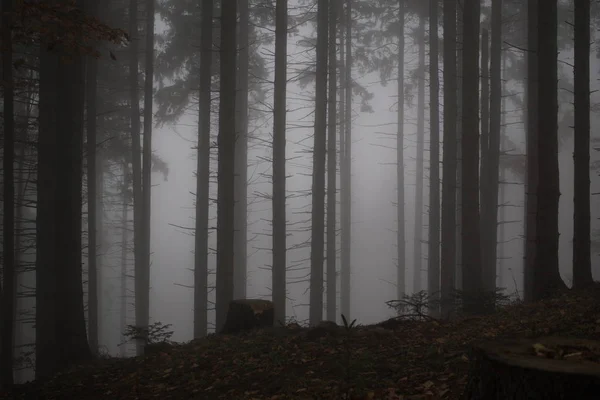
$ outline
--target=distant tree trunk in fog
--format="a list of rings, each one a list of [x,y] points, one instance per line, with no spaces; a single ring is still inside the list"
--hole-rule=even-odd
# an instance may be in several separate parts
[[[490,117],[489,113],[490,99],[489,53],[489,30],[482,27],[480,48],[481,50],[481,87],[480,110],[481,114],[480,123],[481,130],[480,139],[480,184],[479,188],[480,208],[481,249],[482,269],[482,277],[484,283],[486,272],[490,269],[489,250],[490,231],[489,228],[489,202],[490,188],[489,182],[484,178],[488,176],[489,164],[489,127]]]
[[[502,0],[492,0],[491,44],[490,51],[490,118],[488,152],[488,160],[487,177],[482,177],[482,182],[487,181],[486,186],[489,192],[487,196],[488,203],[486,221],[486,232],[481,233],[487,242],[486,259],[483,265],[483,288],[488,291],[494,291],[496,286],[498,227],[498,209],[499,175],[500,143],[502,87],[501,73],[502,13]]]
[[[557,0],[546,0],[538,3],[538,63],[537,76],[539,80],[538,91],[538,132],[543,133],[537,142],[538,156],[538,171],[543,172],[538,174],[538,193],[536,213],[536,254],[532,281],[533,287],[532,293],[534,301],[550,295],[558,289],[565,287],[559,273],[559,261],[558,256],[559,238],[558,219],[560,190],[559,181],[558,143],[557,132],[558,128],[557,61]]]
[[[84,76],[82,55],[71,55],[68,63],[63,60],[64,50],[59,48],[52,51],[42,48],[40,52],[39,101],[39,128],[37,186],[36,285],[36,379],[48,378],[73,364],[90,359],[91,355],[86,332],[82,282],[82,179]]]
[[[574,220],[573,253],[573,287],[578,288],[585,287],[593,282],[591,270],[590,237],[590,119],[590,71],[589,67],[590,49],[590,0],[575,0],[575,64],[574,68],[575,112],[574,185]]]
[[[202,16],[201,31],[201,49],[199,107],[198,144],[197,155],[195,221],[194,298],[194,338],[199,338],[207,335],[207,324],[208,290],[207,286],[208,272],[208,249],[209,195],[210,158],[211,78],[213,34],[213,12],[214,4],[213,0],[202,0],[201,7]]]
[[[415,211],[413,259],[413,294],[421,290],[422,258],[423,201],[424,151],[425,93],[425,17],[420,15],[416,36],[418,48],[418,75],[417,108],[417,133],[416,164],[415,205]]]
[[[527,60],[527,82],[526,93],[527,101],[526,152],[526,161],[527,173],[525,185],[525,252],[523,272],[524,276],[523,289],[525,302],[533,301],[533,279],[535,266],[536,238],[536,223],[538,180],[538,151],[537,147],[538,137],[538,52],[538,25],[537,4],[539,0],[527,0],[527,42],[528,50],[526,54]]]
[[[343,76],[344,84],[344,129],[342,129],[340,134],[343,139],[343,146],[341,139],[340,174],[341,198],[341,242],[340,297],[341,313],[348,319],[350,318],[351,270],[351,184],[352,114],[352,0],[345,0],[346,5],[344,26],[345,30],[345,49],[344,72]]]
[[[405,234],[406,230],[405,223],[405,197],[404,144],[404,63],[405,40],[404,38],[405,32],[405,0],[399,0],[398,9],[398,55],[397,90],[398,98],[397,121],[396,148],[397,163],[396,167],[397,179],[397,279],[396,286],[397,290],[396,295],[397,299],[403,299],[406,289],[406,243]]]
[[[462,275],[464,299],[464,308],[467,313],[476,313],[480,311],[481,302],[475,298],[481,287],[481,257],[479,211],[479,94],[478,86],[479,66],[480,0],[465,0],[463,10],[463,64],[462,83],[463,87],[462,98],[462,182]]]
[[[97,355],[98,349],[98,318],[99,312],[98,291],[97,252],[98,248],[97,223],[97,164],[96,150],[97,146],[97,111],[96,107],[98,62],[94,55],[86,57],[86,121],[87,169],[88,248],[88,335],[91,352]],[[87,0],[86,5],[88,15],[97,18],[98,2]]]
[[[502,288],[504,287],[506,230],[505,228],[506,222],[506,169],[502,168],[500,171],[499,185],[498,232],[498,250],[497,281],[496,286]],[[503,53],[502,58],[502,65],[501,108],[501,123],[500,146],[500,154],[506,151],[506,134],[507,130],[506,115],[507,111],[506,102],[506,69],[507,57]]]
[[[132,186],[133,190],[134,272],[135,312],[135,325],[140,329],[144,329],[143,314],[143,297],[144,284],[143,280],[144,260],[144,232],[143,228],[144,218],[144,201],[142,183],[142,156],[140,126],[139,71],[139,41],[138,18],[138,0],[129,0],[129,30],[130,40],[129,47],[130,53],[129,58],[130,121],[131,137]],[[139,356],[143,351],[143,340],[136,340],[136,351]]]
[[[328,68],[329,72],[328,93],[328,127],[327,150],[327,238],[326,259],[327,299],[326,303],[327,319],[331,321],[336,321],[337,303],[336,242],[336,195],[337,162],[336,158],[337,146],[337,138],[336,134],[337,124],[337,40],[337,0],[331,0],[329,3],[329,23]]]
[[[126,158],[123,164],[123,181],[122,192],[121,235],[120,283],[121,292],[120,297],[120,332],[121,344],[119,348],[121,357],[126,357],[127,353],[127,349],[126,338],[124,334],[127,328],[127,271],[128,237],[129,232],[128,213],[128,209],[130,200],[129,189],[130,184],[129,175],[129,164]]]
[[[238,57],[236,101],[236,121],[235,178],[234,196],[235,200],[234,221],[235,226],[234,239],[234,299],[241,299],[246,298],[247,280],[247,216],[248,212],[247,195],[248,129],[248,82],[249,60],[249,0],[238,0],[239,15],[238,34],[238,46],[239,50]]]
[[[2,312],[1,324],[2,328],[0,336],[1,340],[0,351],[0,387],[5,388],[12,386],[14,382],[13,371],[13,344],[15,289],[15,209],[14,196],[15,192],[14,175],[15,126],[14,121],[14,94],[12,40],[12,17],[13,7],[12,0],[2,0],[2,30],[1,34],[2,42],[3,120],[3,236],[3,254],[2,285],[0,293]]]
[[[225,322],[229,304],[233,297],[234,273],[233,269],[234,233],[234,177],[236,125],[234,116],[236,107],[235,101],[236,95],[236,34],[237,0],[226,0],[222,2],[221,19],[220,74],[219,130],[218,141],[218,187],[217,210],[217,266],[216,289],[216,331],[220,332]]]
[[[457,139],[457,111],[456,94],[457,90],[456,47],[456,2],[452,0],[444,0],[443,16],[444,38],[443,44],[444,60],[443,80],[444,84],[443,131],[443,171],[442,194],[441,283],[441,316],[446,319],[453,311],[452,300],[455,288],[456,274],[455,270],[456,262],[456,217]]]
[[[311,261],[310,292],[310,325],[315,325],[322,320],[323,306],[324,217],[325,175],[327,113],[327,69],[328,47],[328,0],[318,0],[317,23],[316,72],[315,117],[313,163],[312,196]]]
[[[285,323],[286,313],[286,268],[287,264],[286,257],[287,252],[286,229],[286,118],[287,114],[286,103],[287,73],[287,34],[288,22],[287,11],[288,7],[287,0],[277,0],[276,5],[275,52],[274,120],[273,149],[273,221],[272,244],[273,248],[272,275],[272,298],[275,310],[275,322]]]
[[[455,283],[456,289],[462,289],[462,164],[462,120],[463,110],[462,105],[463,89],[463,8],[456,6],[457,50],[456,54],[457,64],[457,84],[456,97],[457,111],[456,130],[457,148],[456,207],[456,230],[455,234],[456,246],[456,258]]]
[[[435,317],[439,314],[440,268],[440,179],[439,172],[440,165],[439,136],[439,67],[438,56],[439,52],[438,45],[438,0],[429,0],[429,16],[430,64],[429,68],[430,78],[430,185],[428,259],[428,292],[434,302],[430,305],[429,310]]]

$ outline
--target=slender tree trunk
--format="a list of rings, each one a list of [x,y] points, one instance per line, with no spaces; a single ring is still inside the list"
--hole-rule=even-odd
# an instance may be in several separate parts
[[[526,155],[527,173],[525,185],[525,237],[524,278],[523,284],[524,300],[528,302],[533,301],[533,279],[535,266],[536,238],[536,220],[538,181],[538,151],[537,147],[538,137],[538,75],[538,17],[537,12],[539,0],[528,0],[527,5],[527,81],[526,94],[527,98]]]
[[[478,313],[481,309],[481,302],[476,298],[481,286],[481,265],[479,203],[479,102],[478,78],[479,72],[479,36],[480,0],[465,0],[463,15],[463,71],[462,126],[463,130],[462,139],[462,246],[464,309],[469,313]]]
[[[489,54],[489,30],[483,27],[480,46],[481,50],[481,96],[480,101],[481,119],[480,124],[481,128],[480,143],[480,178],[481,176],[479,191],[480,204],[481,210],[480,210],[481,248],[482,270],[483,283],[486,283],[486,277],[490,268],[491,261],[489,257],[490,226],[489,215],[490,191],[489,182],[484,178],[488,176],[489,164],[489,127],[490,117],[489,113],[490,97]]]
[[[416,37],[418,48],[418,67],[419,75],[418,79],[417,102],[417,133],[416,166],[415,205],[415,215],[414,236],[413,259],[414,268],[413,277],[413,293],[417,293],[421,290],[422,278],[422,252],[423,208],[424,146],[425,101],[425,17],[420,16]]]
[[[327,244],[326,253],[327,269],[326,273],[327,279],[327,319],[331,321],[336,321],[337,304],[336,242],[336,222],[337,162],[336,158],[337,146],[337,139],[336,135],[337,123],[337,47],[336,43],[337,21],[337,11],[338,5],[336,0],[329,1],[329,40],[328,67],[329,71],[328,94],[328,122],[327,155]]]
[[[573,248],[573,287],[578,288],[585,287],[593,282],[591,270],[590,237],[590,125],[590,70],[589,66],[590,50],[590,0],[575,0],[575,61],[574,74],[575,96],[575,122],[574,175],[574,225]]]
[[[236,77],[236,34],[237,0],[227,0],[222,2],[221,21],[220,74],[220,101],[219,105],[218,168],[217,233],[217,271],[216,294],[216,327],[217,333],[221,330],[225,322],[229,303],[233,298],[234,273],[233,269],[234,233],[234,189],[235,139],[236,133],[235,118],[230,117],[235,115]]]
[[[287,0],[277,0],[276,5],[275,71],[274,106],[273,164],[273,227],[272,238],[273,242],[272,283],[272,296],[275,309],[275,322],[285,323],[286,313],[286,269],[287,265],[286,256],[286,178],[286,117],[287,57],[287,25],[288,21],[287,12],[288,7]]]
[[[537,75],[539,82],[537,94],[539,102],[537,121],[539,132],[543,132],[544,136],[539,138],[537,143],[538,155],[538,171],[543,173],[539,173],[538,184],[538,195],[536,213],[536,254],[533,275],[533,299],[537,300],[555,293],[557,289],[565,287],[559,273],[559,261],[558,257],[559,237],[558,220],[560,189],[559,182],[559,174],[557,125],[558,102],[557,87],[557,0],[538,2],[538,66]]]
[[[122,199],[121,228],[122,229],[121,236],[120,282],[120,287],[121,291],[120,296],[120,335],[121,339],[120,352],[121,357],[126,357],[127,353],[127,347],[126,338],[124,334],[127,328],[127,264],[129,225],[128,220],[129,192],[129,188],[130,184],[129,179],[129,169],[128,162],[126,159],[123,164],[123,174]]]
[[[313,162],[312,197],[311,260],[310,295],[310,325],[315,325],[322,320],[323,306],[324,217],[325,175],[327,112],[327,76],[328,42],[328,0],[318,0],[317,23],[317,41],[315,118]]]
[[[94,56],[88,56],[86,70],[86,113],[87,177],[88,191],[87,195],[88,223],[88,334],[91,351],[97,355],[99,345],[98,318],[100,305],[98,301],[97,244],[97,197],[97,159],[96,155],[97,139],[97,112],[96,107],[98,62]],[[86,1],[89,15],[93,17],[97,16],[97,1]]]
[[[499,187],[499,191],[498,244],[499,242],[498,251],[497,281],[496,286],[504,289],[505,255],[506,233],[505,225],[507,221],[506,220],[506,168],[500,169]],[[501,111],[500,155],[506,150],[506,138],[507,126],[506,115],[507,111],[506,102],[506,66],[507,58],[503,53],[502,62]]]
[[[438,0],[430,0],[429,4],[430,28],[430,65],[429,69],[430,77],[430,184],[429,219],[428,284],[428,292],[433,302],[428,309],[437,317],[439,313],[440,279],[440,178],[439,174],[440,164],[440,153],[439,145],[440,141],[439,122],[439,67],[438,56],[439,52],[438,45]]]
[[[398,300],[404,297],[406,289],[406,243],[405,234],[406,230],[405,223],[405,193],[404,148],[404,64],[405,39],[404,37],[405,31],[405,0],[399,0],[398,9],[398,57],[397,90],[398,98],[397,121],[396,146],[397,166],[396,164],[397,180],[397,284],[397,291],[396,296]]]
[[[234,298],[239,299],[246,298],[247,278],[247,216],[248,212],[247,195],[248,129],[248,81],[249,59],[249,0],[238,0],[238,4],[240,19],[238,27],[239,33],[239,46],[238,85],[236,92],[236,119],[237,123],[236,132],[235,181],[234,196],[235,200],[234,221],[235,225],[234,240]]]
[[[3,281],[1,294],[2,306],[0,360],[0,386],[7,389],[12,386],[14,382],[13,372],[14,318],[15,290],[15,230],[14,177],[14,155],[15,141],[13,67],[12,62],[13,58],[12,41],[12,17],[13,7],[12,0],[2,0],[2,54],[3,108],[3,134],[4,138],[3,145],[3,265],[2,275]]]
[[[442,317],[448,318],[453,311],[453,298],[456,276],[455,268],[456,264],[456,175],[457,163],[456,157],[457,151],[457,113],[456,94],[457,90],[456,63],[456,2],[452,0],[444,0],[443,22],[444,30],[444,66],[443,75],[444,87],[443,130],[444,134],[443,147],[442,217],[441,264],[441,309]]]
[[[456,69],[457,73],[456,99],[457,109],[456,129],[457,151],[457,165],[456,170],[457,174],[456,181],[456,230],[455,234],[456,244],[456,270],[455,283],[456,289],[462,289],[462,271],[463,267],[462,246],[462,171],[462,139],[463,135],[462,120],[463,110],[462,105],[463,91],[463,8],[456,6],[457,50],[456,55],[457,65]]]
[[[196,187],[197,187],[196,202],[194,278],[194,338],[199,338],[207,335],[207,311],[208,303],[207,296],[208,290],[207,286],[208,266],[208,235],[209,209],[210,143],[211,93],[211,77],[213,34],[213,12],[214,4],[213,0],[202,0],[201,49],[200,80],[198,141]]]
[[[491,48],[490,53],[490,121],[487,178],[483,178],[487,183],[489,204],[487,208],[487,232],[484,236],[488,242],[486,260],[483,271],[483,283],[485,291],[495,291],[496,287],[497,265],[498,225],[498,209],[499,175],[501,115],[502,87],[501,73],[502,13],[502,0],[492,0]]]

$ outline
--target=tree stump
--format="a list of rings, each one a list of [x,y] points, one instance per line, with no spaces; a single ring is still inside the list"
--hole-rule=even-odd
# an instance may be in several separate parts
[[[233,334],[257,328],[273,327],[274,323],[274,307],[272,301],[257,299],[241,299],[231,301],[229,305],[226,321],[223,328],[220,333],[223,334]]]
[[[533,339],[522,339],[504,342],[492,342],[476,346],[472,349],[472,360],[468,385],[463,395],[463,400],[537,400],[574,399],[583,400],[600,399],[600,342],[595,341],[556,337]]]

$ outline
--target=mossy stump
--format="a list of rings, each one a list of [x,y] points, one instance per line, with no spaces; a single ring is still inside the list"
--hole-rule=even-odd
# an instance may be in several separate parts
[[[463,396],[463,400],[540,400],[573,399],[583,400],[600,399],[600,342],[596,341],[559,337],[548,337],[535,339],[523,339],[501,342],[491,342],[474,346],[472,350],[469,381]]]
[[[243,331],[247,331],[253,329],[271,327],[274,325],[274,307],[272,301],[257,299],[239,299],[230,302],[226,320],[223,328],[220,333],[223,334],[235,334]]]

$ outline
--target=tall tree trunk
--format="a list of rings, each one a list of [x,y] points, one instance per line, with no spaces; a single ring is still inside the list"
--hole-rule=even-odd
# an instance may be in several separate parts
[[[500,154],[500,145],[502,86],[501,74],[502,12],[502,0],[492,0],[492,14],[490,60],[490,123],[488,153],[488,176],[481,179],[487,182],[489,204],[487,208],[487,231],[484,236],[487,241],[486,262],[483,269],[483,286],[486,291],[495,291],[496,287],[497,265],[498,221],[499,166]]]
[[[62,49],[51,52],[43,48],[40,57],[40,90],[39,111],[40,128],[38,152],[38,168],[36,270],[36,379],[47,378],[71,365],[92,358],[87,338],[83,298],[81,234],[82,230],[82,175],[84,76],[82,56],[71,54],[69,62],[64,62]]]
[[[533,280],[535,265],[536,239],[536,220],[538,181],[538,151],[537,147],[538,137],[538,58],[538,17],[537,12],[539,0],[527,0],[527,43],[528,49],[527,56],[527,81],[526,94],[527,98],[526,133],[526,157],[527,173],[525,185],[525,252],[523,271],[524,276],[523,283],[524,301],[533,301]]]
[[[235,181],[234,196],[235,200],[234,221],[235,225],[234,240],[234,298],[239,299],[246,298],[247,278],[247,216],[248,212],[247,195],[248,129],[248,81],[249,59],[249,0],[238,0],[238,5],[240,18],[238,27],[239,35],[239,46],[238,85],[236,92],[236,117],[237,125],[236,130]]]
[[[490,230],[489,223],[489,203],[490,193],[489,182],[483,178],[488,176],[489,164],[489,123],[490,119],[489,110],[490,101],[489,50],[489,32],[487,28],[482,28],[481,41],[480,45],[481,53],[481,90],[480,107],[481,113],[480,124],[481,128],[480,141],[480,185],[479,189],[480,207],[480,214],[481,244],[482,272],[483,282],[486,282],[486,275],[490,268],[489,251]]]
[[[143,262],[141,266],[141,274],[140,278],[141,292],[139,296],[141,303],[136,302],[136,325],[144,329],[145,343],[147,343],[147,331],[149,324],[150,258],[151,250],[151,192],[152,146],[153,102],[154,53],[155,0],[146,0],[145,72],[144,91],[144,116],[142,184],[143,196],[142,229],[143,237],[142,250]]]
[[[463,130],[462,139],[462,236],[462,275],[465,311],[469,313],[478,313],[481,309],[481,302],[476,298],[481,286],[481,262],[479,208],[479,94],[478,86],[479,66],[480,0],[465,0],[463,12],[463,59],[462,126]]]
[[[2,305],[0,360],[0,384],[4,389],[12,386],[14,382],[13,369],[13,344],[15,289],[15,242],[14,165],[15,132],[14,117],[14,102],[12,38],[12,17],[13,7],[12,0],[2,0],[2,69],[3,91],[3,134],[4,138],[3,145],[3,263],[2,276],[3,280],[1,293]]]
[[[288,22],[287,11],[288,7],[287,0],[276,0],[275,61],[274,114],[273,154],[273,221],[272,244],[273,248],[272,275],[272,295],[275,311],[275,321],[285,323],[286,311],[286,269],[287,265],[286,256],[287,252],[286,231],[286,119],[287,112],[286,105],[287,70],[287,34]]]
[[[234,224],[234,189],[235,139],[236,133],[235,118],[230,117],[235,115],[236,79],[236,34],[237,0],[227,0],[222,2],[221,21],[220,72],[219,134],[218,139],[218,185],[217,216],[217,259],[216,304],[216,327],[217,333],[221,330],[225,322],[229,303],[233,300]]]
[[[126,338],[124,334],[127,328],[127,279],[128,239],[129,231],[128,214],[129,200],[130,202],[129,189],[130,184],[129,177],[129,167],[127,159],[123,163],[123,179],[122,194],[121,233],[120,285],[121,292],[120,295],[120,328],[121,338],[120,353],[121,357],[126,357],[127,353],[127,347]]]
[[[312,196],[311,261],[310,292],[310,325],[315,325],[322,320],[323,306],[324,217],[325,175],[327,112],[327,76],[328,42],[328,0],[318,0],[317,25],[316,70],[316,84],[313,163]]]
[[[417,117],[417,138],[416,161],[415,208],[414,240],[413,255],[413,293],[419,292],[422,288],[422,252],[423,208],[424,146],[425,101],[425,17],[420,15],[416,37],[418,48],[418,64]]]
[[[129,0],[129,27],[130,43],[129,74],[130,108],[131,150],[133,196],[134,256],[135,326],[141,330],[145,329],[143,318],[144,286],[144,230],[143,226],[144,220],[144,203],[142,183],[142,156],[140,127],[139,82],[138,78],[139,70],[139,41],[138,18],[138,0]],[[138,339],[136,343],[136,352],[139,356],[143,352],[144,340]]]
[[[504,288],[506,231],[505,227],[506,223],[506,169],[502,168],[500,171],[499,185],[498,232],[498,251],[497,280],[496,287]],[[507,111],[506,90],[506,68],[507,58],[505,54],[502,54],[502,62],[501,111],[500,155],[506,151],[506,140],[507,126],[506,115]]]
[[[538,65],[537,76],[539,80],[538,91],[538,114],[537,119],[539,132],[543,132],[544,136],[539,138],[537,145],[538,153],[538,195],[536,213],[536,255],[533,274],[533,299],[538,300],[554,293],[565,285],[559,274],[559,261],[558,257],[559,239],[558,219],[560,191],[559,180],[558,146],[557,127],[558,100],[557,89],[557,0],[538,2]]]
[[[336,36],[337,28],[337,11],[338,5],[336,0],[329,1],[329,38],[328,68],[329,72],[328,93],[328,127],[327,150],[327,238],[326,258],[327,294],[326,309],[327,307],[327,319],[331,321],[336,321],[336,314],[337,306],[336,302],[337,292],[336,251],[336,194],[337,162],[336,158],[337,146],[337,139],[336,135],[337,123],[337,54]]]
[[[430,305],[429,309],[435,316],[439,315],[440,267],[440,179],[439,172],[440,165],[439,136],[439,67],[438,56],[439,52],[438,45],[438,0],[430,0],[429,4],[430,28],[430,64],[429,68],[430,78],[430,189],[429,214],[428,289],[428,293],[433,301]]]
[[[453,298],[456,276],[455,268],[456,264],[456,217],[457,139],[457,111],[456,94],[457,90],[456,63],[456,2],[452,0],[444,0],[443,21],[444,32],[443,37],[444,66],[443,75],[444,88],[443,127],[444,136],[443,143],[443,170],[442,193],[442,222],[441,257],[441,314],[443,318],[448,318],[453,310]]]
[[[96,107],[98,62],[94,55],[86,57],[86,121],[87,169],[87,177],[88,191],[87,195],[88,223],[88,334],[91,351],[97,355],[99,342],[98,321],[99,310],[98,293],[97,252],[98,248],[97,243],[97,162],[96,152],[97,142],[97,122],[96,118],[97,112]],[[97,16],[98,5],[97,1],[87,1],[86,7],[89,15],[93,17]]]
[[[202,0],[201,7],[202,12],[201,35],[201,51],[199,109],[198,143],[196,185],[197,189],[195,211],[196,211],[195,232],[194,288],[194,338],[199,338],[207,335],[207,312],[208,302],[207,298],[208,254],[208,244],[209,200],[210,152],[211,80],[213,29],[213,12],[214,4],[213,0]]]
[[[396,151],[397,163],[396,168],[397,180],[397,270],[396,295],[397,299],[401,299],[405,296],[406,286],[405,278],[406,272],[406,244],[405,234],[406,230],[405,223],[405,193],[404,148],[404,63],[405,40],[404,38],[405,30],[405,0],[399,0],[398,9],[398,58],[397,87],[398,101],[397,118]]]
[[[343,137],[343,146],[341,145],[340,181],[341,191],[341,253],[340,284],[340,297],[341,313],[348,319],[350,318],[351,306],[350,302],[351,288],[351,196],[351,190],[352,118],[352,6],[352,0],[345,0],[346,5],[344,26],[345,30],[345,40],[344,79],[344,128],[341,132],[341,137]]]
[[[575,110],[574,186],[574,220],[573,253],[573,287],[578,288],[585,287],[593,282],[591,270],[590,237],[590,125],[590,71],[589,67],[590,49],[590,0],[575,0],[575,64],[574,68]]]
[[[456,197],[456,231],[455,235],[456,245],[456,258],[455,283],[456,289],[462,289],[462,258],[462,185],[462,171],[463,167],[462,156],[462,142],[463,132],[462,121],[463,109],[462,105],[463,93],[463,49],[464,45],[463,34],[463,7],[456,7],[457,43],[457,50],[456,54],[457,66],[456,68],[457,72],[456,100],[457,108],[456,131],[457,149],[457,160]]]

